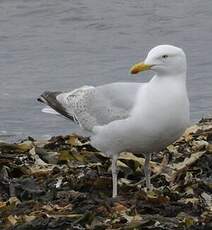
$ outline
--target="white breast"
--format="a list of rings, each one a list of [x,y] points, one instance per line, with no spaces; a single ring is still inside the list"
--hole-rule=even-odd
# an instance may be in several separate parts
[[[189,103],[186,88],[184,82],[178,79],[174,80],[168,78],[159,80],[155,78],[147,84],[144,89],[139,92],[137,99],[136,104],[131,114],[132,124],[136,125],[135,131],[139,137],[146,141],[141,141],[144,147],[144,151],[157,151],[166,146],[174,141],[182,134],[189,123]]]

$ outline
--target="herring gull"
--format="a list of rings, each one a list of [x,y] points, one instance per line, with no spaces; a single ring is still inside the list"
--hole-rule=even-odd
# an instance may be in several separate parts
[[[146,187],[151,190],[149,162],[151,158],[151,153],[160,151],[179,138],[189,124],[189,103],[186,86],[186,57],[184,51],[177,47],[169,45],[160,45],[150,50],[144,62],[139,63],[133,66],[130,71],[133,75],[142,71],[151,70],[156,73],[148,83],[138,83],[120,82],[93,87],[94,86],[86,86],[67,92],[44,92],[38,99],[48,105],[43,111],[49,113],[59,113],[70,119],[81,126],[82,128],[91,132],[91,144],[96,148],[105,153],[112,158],[112,163],[113,197],[117,197],[117,160],[120,153],[126,151],[145,155],[145,160],[144,169],[146,181]]]

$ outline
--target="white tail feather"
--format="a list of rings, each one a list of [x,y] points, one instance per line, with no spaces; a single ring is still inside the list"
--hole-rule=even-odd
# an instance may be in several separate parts
[[[44,107],[42,110],[42,112],[46,113],[59,115],[60,114],[53,109],[47,106],[48,107]]]

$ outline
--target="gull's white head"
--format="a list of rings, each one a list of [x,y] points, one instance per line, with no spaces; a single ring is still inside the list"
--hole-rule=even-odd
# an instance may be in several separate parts
[[[137,64],[132,67],[130,71],[132,74],[136,74],[142,71],[149,70],[149,69],[154,71],[159,76],[176,75],[181,74],[186,72],[186,57],[184,51],[180,48],[174,46],[168,45],[159,45],[150,50],[144,62],[140,63]]]

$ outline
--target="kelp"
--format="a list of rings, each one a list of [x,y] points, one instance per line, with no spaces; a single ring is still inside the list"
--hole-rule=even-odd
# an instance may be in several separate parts
[[[188,128],[182,137],[173,144],[169,146],[162,152],[153,154],[150,164],[152,172],[152,181],[154,188],[153,192],[146,191],[143,171],[144,159],[142,155],[136,155],[126,152],[121,154],[118,161],[119,175],[119,196],[115,199],[111,198],[112,183],[111,174],[111,161],[103,153],[99,152],[90,145],[89,138],[79,136],[75,134],[53,137],[49,140],[35,140],[30,137],[17,143],[12,144],[0,142],[0,229],[32,230],[53,229],[138,229],[167,230],[194,229],[212,229],[212,118],[207,118]]]

